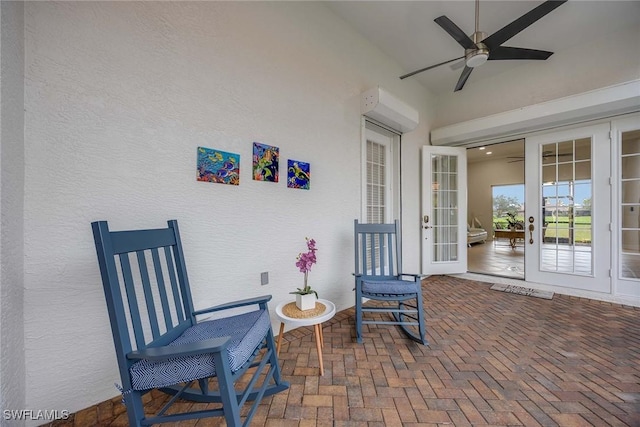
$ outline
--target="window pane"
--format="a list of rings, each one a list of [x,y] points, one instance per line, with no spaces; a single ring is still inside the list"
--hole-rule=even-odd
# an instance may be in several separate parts
[[[622,203],[640,203],[640,180],[634,180],[632,181],[623,181],[621,191],[622,189]]]
[[[573,141],[567,141],[558,143],[558,162],[570,162],[574,160],[573,151]]]
[[[622,158],[622,179],[634,179],[640,178],[640,155],[633,155],[627,156]]]
[[[579,161],[580,160],[591,160],[591,141],[589,137],[584,139],[576,140],[575,143],[575,160]]]
[[[555,143],[553,144],[547,144],[542,146],[542,163],[545,164],[555,164],[556,162],[556,145]]]
[[[640,130],[635,130],[633,131],[624,132],[622,136],[622,155],[633,154],[640,153]]]
[[[591,180],[591,161],[583,161],[575,163],[575,181],[587,180]]]

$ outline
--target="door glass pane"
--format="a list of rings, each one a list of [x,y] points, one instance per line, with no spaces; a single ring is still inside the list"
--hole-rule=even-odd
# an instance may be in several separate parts
[[[458,156],[446,155],[432,155],[432,200],[433,218],[432,222],[433,230],[433,262],[449,262],[458,260],[458,202],[459,198],[458,189]]]
[[[621,145],[620,194],[621,205],[619,210],[621,216],[620,221],[622,226],[619,253],[620,253],[619,276],[628,279],[640,279],[640,131],[622,132]]]
[[[541,148],[542,180],[541,184],[543,226],[541,232],[541,237],[540,269],[545,271],[579,275],[593,275],[593,262],[591,252],[592,241],[591,206],[592,191],[591,170],[591,138],[545,144]]]
[[[637,154],[623,155],[622,160],[622,179],[629,179],[640,178],[640,154],[636,153]]]
[[[584,160],[591,160],[591,142],[590,138],[580,139],[575,141],[575,161]]]
[[[553,144],[547,144],[542,146],[542,164],[555,164],[556,162],[556,157],[557,147],[555,143]]]

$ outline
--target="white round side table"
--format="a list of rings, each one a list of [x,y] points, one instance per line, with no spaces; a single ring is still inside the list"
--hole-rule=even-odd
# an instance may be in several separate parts
[[[322,352],[323,342],[323,337],[321,324],[326,321],[332,318],[335,314],[336,309],[334,304],[330,301],[323,299],[316,300],[325,307],[324,311],[310,317],[300,317],[300,318],[289,316],[283,313],[283,308],[290,303],[295,305],[295,301],[293,302],[286,301],[279,304],[275,310],[276,315],[281,322],[277,344],[277,354],[279,355],[285,324],[289,324],[295,327],[308,326],[314,325],[314,333],[319,361],[320,376],[324,375]]]

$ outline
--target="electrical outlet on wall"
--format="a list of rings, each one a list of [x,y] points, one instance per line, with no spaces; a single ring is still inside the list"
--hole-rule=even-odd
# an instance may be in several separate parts
[[[262,272],[261,275],[261,285],[267,285],[269,282],[269,273],[267,272]]]

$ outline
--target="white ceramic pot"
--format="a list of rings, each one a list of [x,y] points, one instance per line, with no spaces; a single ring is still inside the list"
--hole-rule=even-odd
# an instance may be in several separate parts
[[[296,294],[296,305],[298,309],[303,310],[308,310],[315,309],[315,304],[317,300],[316,294],[313,293],[304,295]]]

